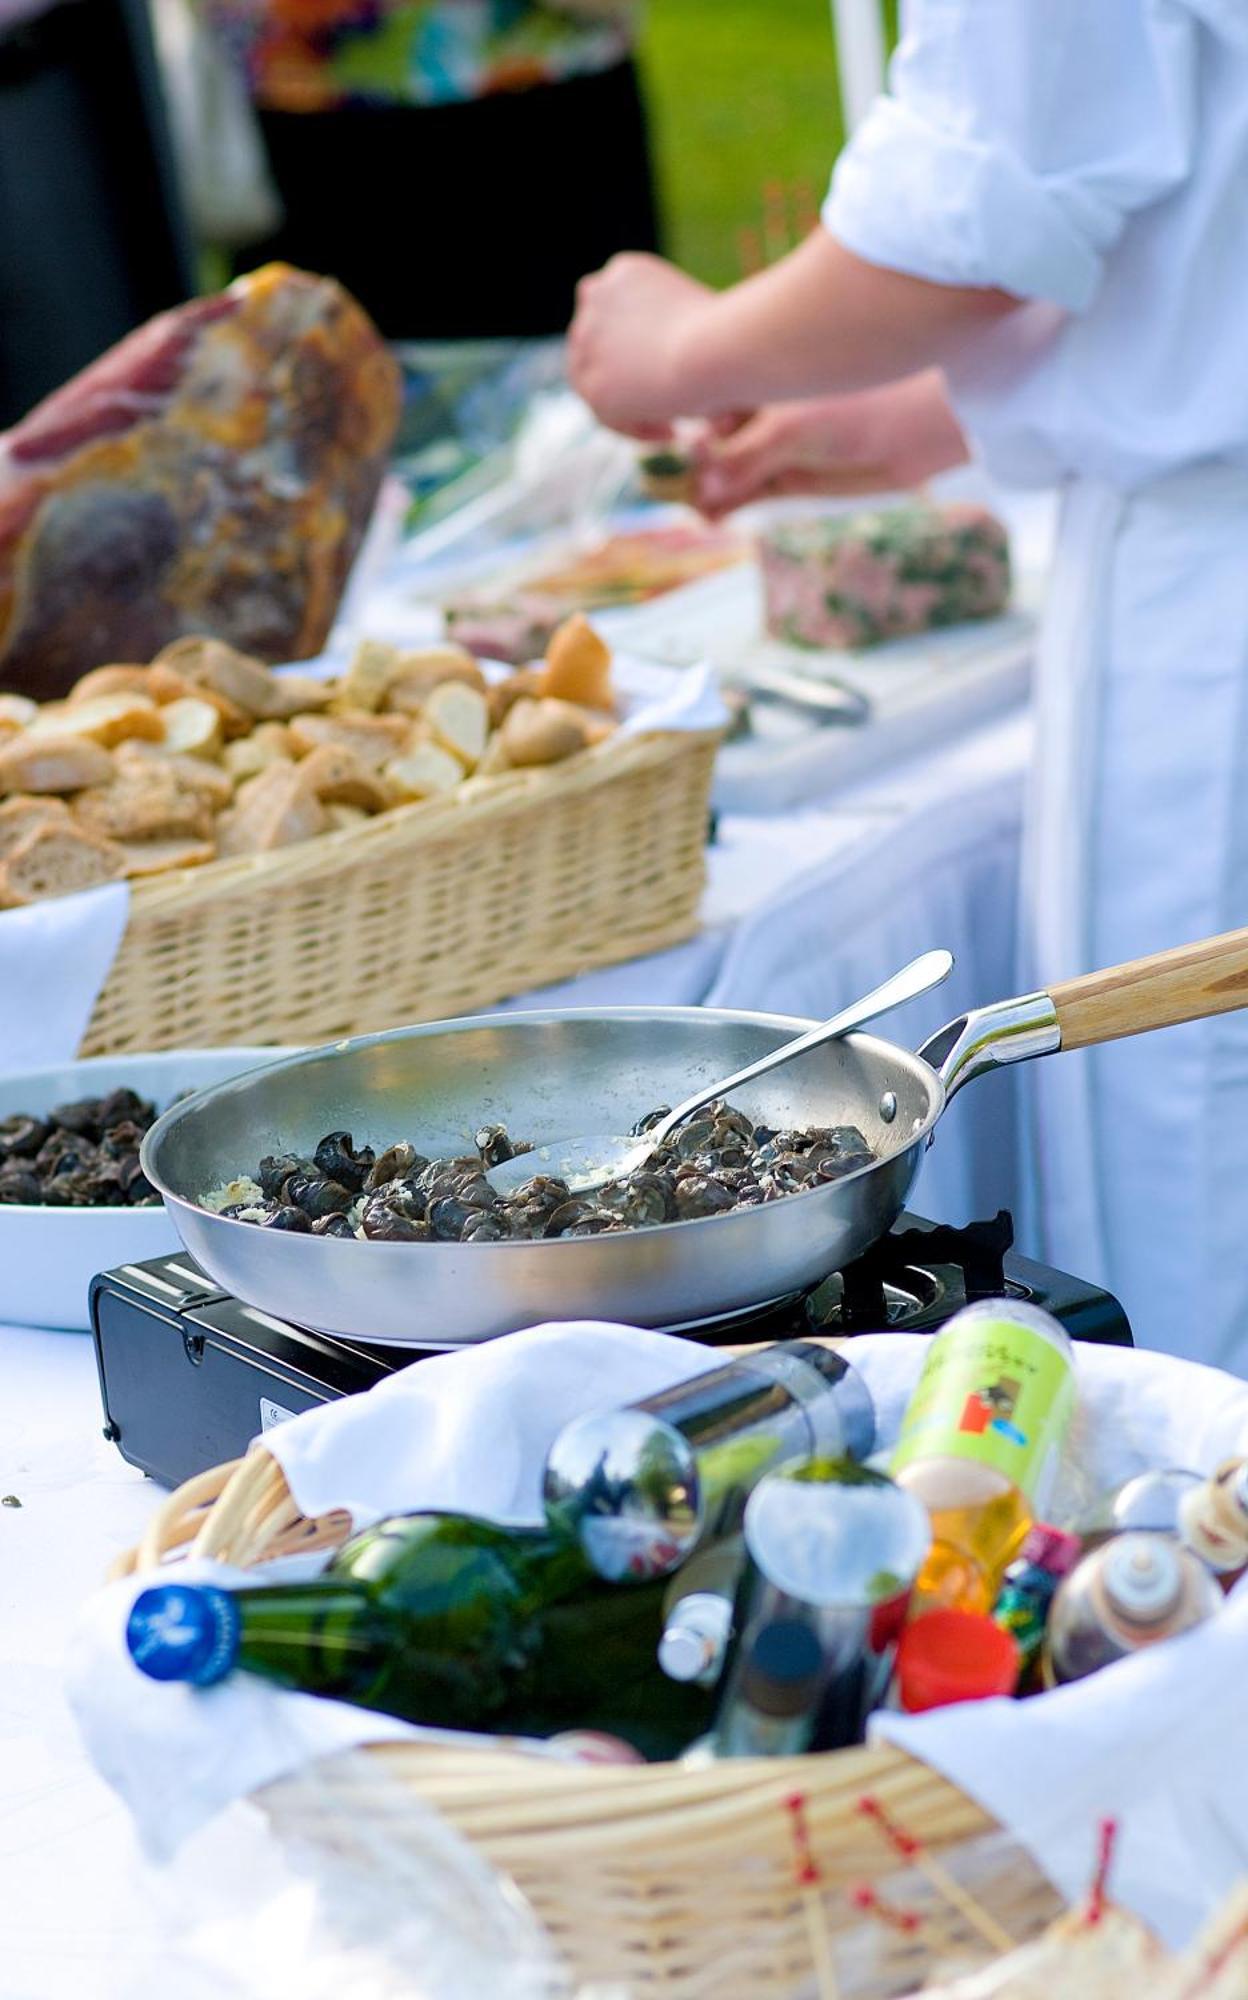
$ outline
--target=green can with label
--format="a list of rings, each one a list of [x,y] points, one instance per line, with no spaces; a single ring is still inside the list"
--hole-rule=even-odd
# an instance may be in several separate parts
[[[962,1310],[932,1342],[920,1378],[906,1409],[890,1468],[895,1478],[924,1462],[963,1460],[994,1470],[1006,1484],[1024,1495],[1034,1510],[1045,1508],[1076,1401],[1073,1345],[1061,1325],[1048,1314],[1023,1302],[995,1300],[979,1302]]]

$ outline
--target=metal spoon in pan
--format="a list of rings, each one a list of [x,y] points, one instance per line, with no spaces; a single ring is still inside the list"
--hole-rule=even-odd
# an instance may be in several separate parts
[[[954,963],[950,953],[940,948],[921,955],[872,991],[828,1020],[751,1064],[688,1097],[642,1135],[597,1134],[548,1143],[490,1168],[485,1177],[498,1192],[507,1195],[539,1173],[560,1179],[578,1194],[625,1176],[644,1164],[674,1129],[713,1100],[724,1097],[800,1055],[839,1038],[892,1009],[933,989],[946,979]]]

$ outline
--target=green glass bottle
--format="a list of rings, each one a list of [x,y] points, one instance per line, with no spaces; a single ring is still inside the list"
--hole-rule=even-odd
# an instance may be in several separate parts
[[[126,1640],[135,1663],[152,1678],[209,1685],[242,1668],[289,1689],[335,1698],[429,1725],[542,1737],[573,1727],[621,1736],[649,1758],[675,1755],[706,1727],[713,1697],[708,1689],[667,1679],[658,1663],[668,1582],[609,1584],[593,1574],[578,1544],[542,1529],[509,1527],[466,1516],[417,1514],[386,1519],[347,1543],[322,1575],[306,1583],[228,1590],[206,1585],[161,1584],[140,1594],[131,1611]]]

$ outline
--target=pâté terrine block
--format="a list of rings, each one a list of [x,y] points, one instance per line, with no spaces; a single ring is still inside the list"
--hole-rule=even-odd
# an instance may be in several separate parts
[[[794,644],[825,649],[863,648],[891,639],[999,614],[1007,607],[1010,591],[1009,545],[1005,527],[985,508],[967,504],[913,504],[878,510],[789,519],[766,530],[758,540],[767,629],[772,636]]]

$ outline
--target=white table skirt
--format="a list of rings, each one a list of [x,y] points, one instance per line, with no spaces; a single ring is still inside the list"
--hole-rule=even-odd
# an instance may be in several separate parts
[[[77,1606],[121,1548],[134,1541],[160,1496],[103,1441],[93,1353],[87,1338],[0,1328],[0,1494],[17,1494],[22,1506],[0,1512],[0,2000],[135,2000],[161,1989],[183,2000],[215,2000],[226,1993],[179,1947],[171,1889],[142,1870],[121,1808],[85,1765],[60,1693],[61,1666]],[[961,747],[915,762],[838,799],[835,808],[782,821],[728,821],[713,859],[706,931],[689,945],[521,1003],[693,1002],[825,1016],[922,948],[944,943],[957,955],[957,971],[945,989],[890,1021],[885,1031],[911,1043],[964,1008],[1011,992],[1020,781],[1029,736],[1023,716],[989,726]],[[969,1092],[952,1113],[925,1167],[915,1206],[936,1218],[959,1221],[1013,1202],[1012,1091],[1005,1076]],[[199,1867],[239,1870],[237,1855],[260,1838],[250,1810],[239,1807],[231,1822],[207,1829]]]

